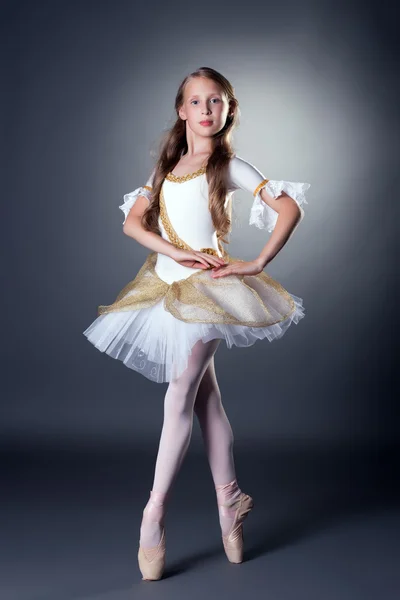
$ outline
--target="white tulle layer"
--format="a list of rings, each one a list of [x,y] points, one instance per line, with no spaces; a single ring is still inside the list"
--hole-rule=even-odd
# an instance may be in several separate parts
[[[265,188],[272,197],[277,198],[284,192],[294,200],[300,207],[304,204],[308,204],[304,193],[310,188],[310,183],[284,181],[282,180],[269,180],[261,189]],[[268,232],[272,232],[276,224],[279,214],[263,201],[260,195],[260,189],[254,200],[250,212],[249,224],[254,225],[261,229],[267,229]]]
[[[202,323],[187,323],[177,319],[164,309],[163,300],[151,307],[138,310],[111,312],[99,316],[83,333],[96,348],[114,358],[121,360],[127,367],[137,371],[149,379],[158,383],[168,382],[179,376],[186,369],[193,345],[200,340],[206,342],[212,339],[224,339],[229,349],[233,346],[246,347],[253,345],[257,340],[267,339],[271,341],[281,338],[291,323],[297,323],[305,316],[302,299],[291,294],[296,308],[289,317],[279,323],[264,327],[250,327],[246,326]]]

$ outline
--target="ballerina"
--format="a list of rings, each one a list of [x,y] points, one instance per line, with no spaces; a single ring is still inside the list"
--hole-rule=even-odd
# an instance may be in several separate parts
[[[304,215],[305,193],[311,184],[267,179],[254,165],[234,153],[230,138],[239,118],[239,106],[231,83],[214,69],[203,67],[185,77],[178,89],[175,102],[177,120],[162,141],[156,163],[145,184],[124,196],[124,202],[120,207],[124,214],[123,232],[151,251],[134,279],[123,288],[111,305],[99,305],[96,319],[83,333],[96,348],[157,383],[168,382],[164,403],[164,419],[150,496],[144,509],[140,530],[138,560],[143,580],[161,579],[165,568],[166,542],[164,522],[170,492],[190,443],[194,413],[199,420],[215,488],[224,550],[230,563],[240,563],[243,559],[243,522],[254,505],[253,498],[241,490],[238,484],[233,456],[233,432],[224,408],[216,376],[214,356],[222,339],[229,346],[247,347],[262,339],[272,341],[281,337],[292,323],[297,324],[304,316],[303,299],[290,293],[263,271],[291,237]],[[230,230],[234,192],[239,188],[251,193],[253,198],[249,223],[272,234],[255,260],[245,261],[231,256],[224,247]]]

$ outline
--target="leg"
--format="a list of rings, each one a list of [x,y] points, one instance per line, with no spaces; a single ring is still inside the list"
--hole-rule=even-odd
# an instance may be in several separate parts
[[[150,498],[143,512],[143,518],[141,528],[140,545],[147,547],[152,547],[158,544],[161,534],[165,512],[165,504],[170,490],[176,477],[188,448],[192,434],[194,405],[199,385],[204,373],[218,346],[220,340],[216,339],[204,344],[201,340],[194,345],[186,369],[179,378],[171,380],[168,386],[164,402],[164,421],[159,446],[152,489]]]
[[[214,357],[212,357],[202,378],[198,391],[194,408],[201,430],[213,479],[215,485],[228,483],[236,477],[235,470],[233,452],[233,446],[234,438],[231,426],[222,403],[220,390],[218,384],[215,371]]]
[[[216,376],[213,356],[209,363],[199,387],[194,409],[200,425],[211,471],[217,494],[217,499],[219,507],[219,519],[223,535],[228,535],[233,525],[241,491],[237,484],[233,453],[233,446],[234,438],[231,426],[222,403],[221,395]]]

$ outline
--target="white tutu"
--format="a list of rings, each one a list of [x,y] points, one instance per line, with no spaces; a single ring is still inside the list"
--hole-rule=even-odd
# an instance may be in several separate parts
[[[186,323],[177,319],[164,309],[162,300],[152,307],[133,311],[114,312],[99,316],[83,333],[96,348],[114,358],[121,360],[125,366],[139,372],[149,379],[158,383],[167,382],[181,374],[187,366],[192,347],[199,339],[204,342],[218,338],[225,340],[229,349],[233,346],[244,347],[251,346],[258,340],[266,338],[270,341],[280,338],[293,321],[296,325],[304,315],[302,299],[292,295],[296,308],[292,315],[282,322],[263,328],[232,325],[193,323]],[[173,376],[173,366],[176,372]]]
[[[98,308],[104,311],[83,333],[96,348],[114,358],[121,360],[123,364],[157,383],[167,382],[179,376],[185,369],[194,344],[200,340],[204,342],[214,339],[224,339],[228,347],[247,347],[264,338],[272,341],[281,337],[292,323],[296,324],[305,316],[302,299],[289,293],[264,272],[255,276],[238,276],[232,275],[212,280],[209,270],[199,272],[186,279],[170,285],[159,279],[154,270],[155,254],[151,253],[136,278],[118,296],[113,305]],[[231,324],[241,319],[245,322],[272,323],[265,326],[255,326]],[[133,306],[140,307],[132,310]]]

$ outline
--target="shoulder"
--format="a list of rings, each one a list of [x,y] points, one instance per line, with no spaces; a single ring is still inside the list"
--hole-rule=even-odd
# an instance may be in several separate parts
[[[242,189],[252,192],[265,178],[263,174],[254,164],[235,154],[230,160],[229,169],[229,185],[231,190]]]
[[[249,162],[247,161],[243,158],[235,154],[230,160],[229,167],[229,171],[233,174],[238,173],[242,170],[244,170],[248,168],[248,166],[254,166]]]

